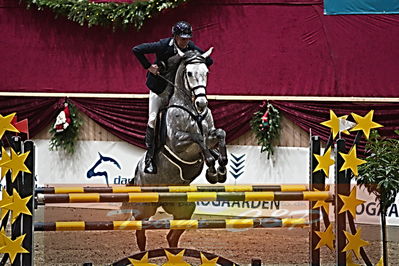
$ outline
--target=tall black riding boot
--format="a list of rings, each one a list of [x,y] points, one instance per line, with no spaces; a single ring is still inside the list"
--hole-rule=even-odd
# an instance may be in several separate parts
[[[147,173],[151,174],[155,174],[157,173],[157,169],[154,161],[155,145],[155,130],[147,125],[145,140],[145,141],[147,148],[147,150],[145,160],[145,167],[144,172]]]

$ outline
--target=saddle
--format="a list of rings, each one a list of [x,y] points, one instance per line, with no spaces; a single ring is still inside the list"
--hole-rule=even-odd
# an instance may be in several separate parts
[[[156,131],[157,135],[155,144],[157,156],[163,155],[173,164],[179,169],[181,179],[188,181],[191,181],[202,172],[204,162],[202,158],[191,162],[185,161],[180,158],[175,154],[173,152],[170,148],[166,146],[167,130],[166,115],[168,107],[161,110],[157,120],[156,127]]]

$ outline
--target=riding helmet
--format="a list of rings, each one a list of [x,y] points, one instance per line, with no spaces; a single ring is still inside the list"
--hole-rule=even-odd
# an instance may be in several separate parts
[[[177,22],[172,28],[172,33],[174,36],[178,36],[182,38],[192,38],[192,28],[190,24],[184,21],[179,21],[181,22]]]

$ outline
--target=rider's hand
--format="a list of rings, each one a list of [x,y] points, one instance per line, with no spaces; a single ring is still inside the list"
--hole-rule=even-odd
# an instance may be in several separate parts
[[[155,75],[158,75],[159,73],[159,69],[158,65],[154,64],[152,64],[148,69],[148,71]]]

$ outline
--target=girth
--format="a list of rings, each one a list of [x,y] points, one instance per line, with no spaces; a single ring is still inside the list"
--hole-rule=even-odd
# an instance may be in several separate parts
[[[184,181],[190,181],[194,178],[200,174],[203,168],[203,162],[202,158],[199,159],[195,161],[190,162],[183,160],[180,158],[174,153],[173,153],[167,145],[164,145],[162,151],[162,152],[167,159],[174,165],[179,169],[180,174],[180,178]]]

